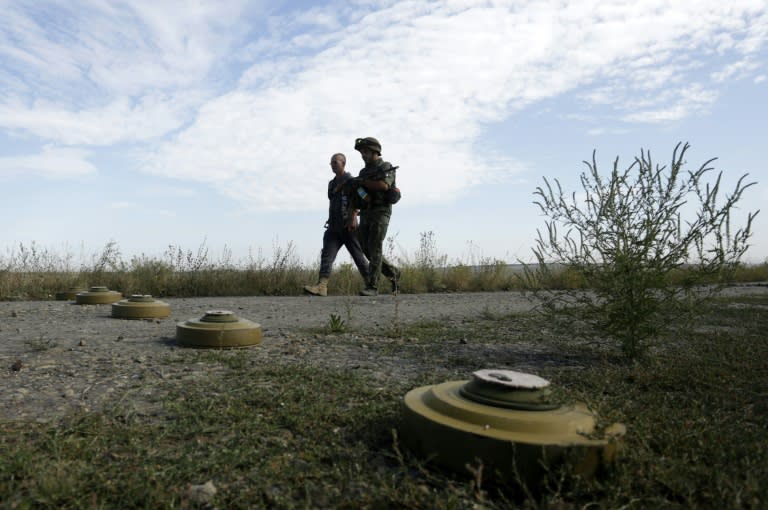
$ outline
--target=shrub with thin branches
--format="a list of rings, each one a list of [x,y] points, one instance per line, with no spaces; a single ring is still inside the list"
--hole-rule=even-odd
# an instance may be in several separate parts
[[[594,152],[580,178],[583,195],[566,192],[557,179],[553,184],[545,178],[543,187],[536,188],[534,202],[548,219],[545,232],[539,231],[534,252],[538,265],[526,267],[527,284],[532,289],[552,288],[553,265],[578,274],[589,291],[576,293],[540,292],[546,313],[564,314],[619,341],[624,352],[631,357],[641,353],[644,341],[685,316],[691,304],[710,296],[738,265],[748,246],[752,222],[759,211],[747,213],[745,224],[735,229],[732,223],[732,213],[745,192],[755,182],[746,182],[747,174],[741,176],[730,193],[722,194],[722,171],[713,176],[712,158],[693,171],[684,171],[686,151],[690,148],[688,143],[675,146],[670,167],[654,165],[649,152],[643,150],[628,168],[620,171],[617,157],[610,175],[604,176],[598,170]],[[684,277],[672,285],[669,276],[681,270]]]

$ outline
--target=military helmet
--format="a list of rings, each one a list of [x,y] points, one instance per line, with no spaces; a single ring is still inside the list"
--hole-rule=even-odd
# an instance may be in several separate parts
[[[381,145],[377,139],[372,137],[367,137],[363,138],[356,138],[355,143],[354,149],[359,151],[361,148],[366,147],[380,154],[381,154]]]

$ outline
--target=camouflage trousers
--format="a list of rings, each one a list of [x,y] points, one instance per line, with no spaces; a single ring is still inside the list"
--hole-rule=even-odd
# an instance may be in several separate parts
[[[363,252],[369,260],[369,274],[367,284],[368,288],[378,289],[378,282],[381,273],[390,280],[399,276],[399,270],[385,259],[383,255],[383,245],[387,232],[391,214],[391,208],[380,208],[382,209],[364,210],[360,212],[360,224],[358,230],[358,236]]]

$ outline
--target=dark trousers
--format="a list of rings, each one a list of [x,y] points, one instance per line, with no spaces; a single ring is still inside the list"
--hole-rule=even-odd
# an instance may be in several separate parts
[[[361,211],[360,220],[360,224],[358,232],[363,252],[368,258],[369,262],[369,275],[367,282],[367,287],[377,289],[380,273],[390,279],[396,278],[399,274],[399,270],[385,259],[383,255],[383,245],[388,228],[391,212],[388,210]]]
[[[364,281],[368,282],[369,266],[368,262],[365,257],[356,232],[350,232],[345,229],[340,231],[335,231],[330,228],[326,228],[323,238],[323,246],[321,254],[321,261],[319,275],[322,279],[330,276],[333,264],[341,247],[345,246],[350,254],[354,262]]]

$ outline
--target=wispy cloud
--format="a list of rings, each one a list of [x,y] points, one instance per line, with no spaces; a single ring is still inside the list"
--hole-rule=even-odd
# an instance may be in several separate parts
[[[587,134],[591,136],[599,136],[607,134],[612,135],[621,135],[627,133],[627,129],[609,128],[592,128],[587,130]]]
[[[685,117],[704,111],[718,98],[715,90],[707,89],[697,83],[688,87],[671,91],[661,94],[641,107],[636,108],[634,112],[624,116],[623,119],[628,122],[637,122],[656,123],[680,120]]]
[[[57,179],[80,177],[98,172],[96,168],[88,159],[89,151],[82,149],[45,146],[40,154],[28,156],[0,157],[0,177],[11,177],[21,175],[35,175]]]
[[[87,0],[78,2],[41,1],[4,4],[0,15],[0,127],[28,132],[41,138],[67,144],[107,144],[155,138],[179,127],[194,114],[194,108],[215,85],[206,79],[221,55],[227,52],[241,26],[237,16],[244,10],[245,0],[227,0],[216,3],[142,0],[109,2]]]
[[[349,149],[355,136],[376,135],[384,141],[384,154],[403,166],[399,176],[413,192],[409,202],[449,200],[496,168],[520,168],[514,161],[492,160],[476,152],[474,143],[488,124],[505,119],[535,102],[602,81],[611,85],[587,98],[614,106],[626,122],[666,122],[703,112],[718,97],[714,82],[690,82],[711,51],[727,52],[732,60],[746,59],[760,45],[743,43],[748,37],[759,43],[761,30],[748,23],[764,26],[763,7],[750,1],[724,5],[714,1],[672,7],[660,2],[571,2],[564,9],[560,2],[473,4],[449,1],[437,3],[390,2],[378,10],[371,8],[366,16],[334,19],[322,15],[323,27],[344,27],[337,31],[309,33],[304,38],[320,37],[328,46],[315,53],[288,37],[286,46],[264,45],[254,65],[246,71],[239,90],[225,94],[205,106],[193,125],[161,147],[148,168],[155,173],[210,182],[225,193],[260,208],[288,208],[319,207],[324,199],[317,191],[317,167],[306,163],[324,161],[331,151]],[[731,44],[711,42],[715,34],[731,33]]]
[[[175,211],[155,208],[138,202],[130,201],[119,201],[108,204],[108,207],[113,210],[120,211],[127,211],[138,216],[139,214],[148,216],[155,215],[159,215],[167,217],[176,217],[177,215]]]
[[[43,100],[39,100],[30,106],[25,106],[16,101],[11,101],[0,105],[0,124],[10,130],[31,133],[41,138],[68,145],[109,145],[118,143],[154,140],[181,126],[193,112],[192,106],[196,101],[196,97],[179,90],[179,94],[147,94],[134,101],[126,96],[116,96],[110,103],[101,106],[74,110],[60,103]]]
[[[678,2],[673,4],[661,0],[468,2],[464,0],[433,2],[370,1],[338,2],[302,11],[269,16],[243,16],[245,2],[179,4],[164,2],[101,3],[95,0],[77,4],[49,3],[61,12],[45,17],[44,8],[16,8],[0,15],[0,52],[10,64],[0,68],[0,127],[31,133],[45,140],[72,145],[99,145],[128,141],[145,143],[150,153],[142,168],[155,174],[205,183],[252,207],[263,209],[298,209],[324,207],[322,183],[331,174],[323,164],[332,152],[351,152],[355,136],[376,136],[383,141],[385,158],[402,167],[397,177],[412,203],[452,200],[469,187],[488,179],[505,179],[525,167],[503,155],[479,153],[476,143],[487,129],[537,102],[574,91],[586,102],[610,106],[624,122],[667,122],[702,113],[718,98],[718,87],[728,79],[760,79],[760,55],[768,38],[768,7],[755,0]],[[352,171],[361,163],[355,154],[348,154]],[[250,29],[251,44],[241,37]]]
[[[734,77],[741,78],[739,77],[754,75],[755,72],[760,69],[761,65],[752,59],[743,59],[732,64],[726,65],[723,69],[713,73],[711,78],[717,83],[723,82]]]

